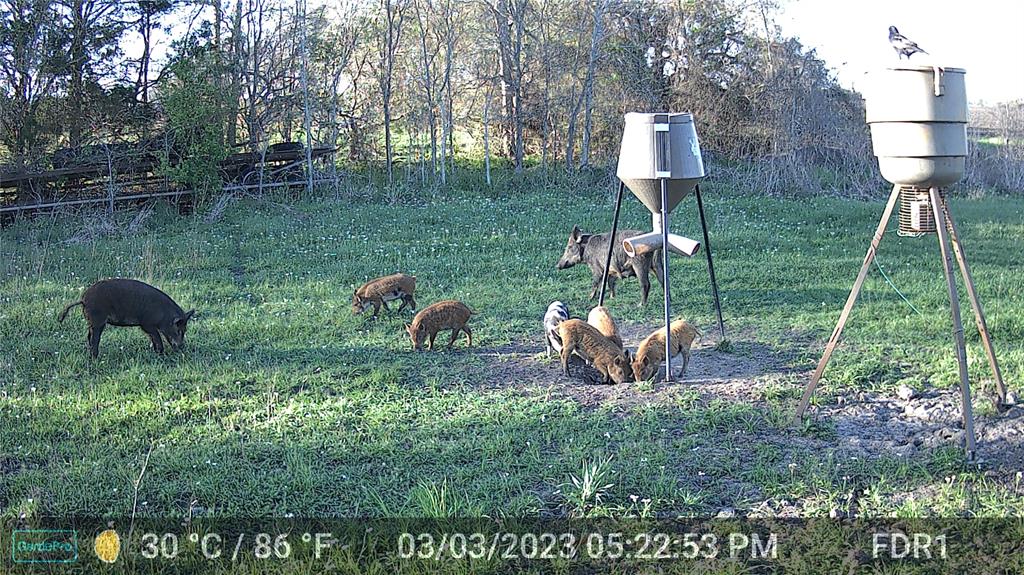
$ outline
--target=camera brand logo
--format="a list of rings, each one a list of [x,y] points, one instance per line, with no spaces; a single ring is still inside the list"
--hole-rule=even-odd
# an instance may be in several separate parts
[[[14,530],[12,538],[12,558],[14,563],[72,563],[78,560],[78,542],[76,530]]]

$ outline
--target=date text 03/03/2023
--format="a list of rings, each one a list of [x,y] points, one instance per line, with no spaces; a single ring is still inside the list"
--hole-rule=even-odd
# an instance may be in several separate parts
[[[575,558],[612,559],[628,558],[657,560],[682,559],[708,559],[722,557],[760,559],[773,559],[778,557],[778,536],[773,533],[749,533],[735,532],[722,535],[711,533],[642,533],[634,534],[612,533],[508,533],[456,533],[403,533],[397,538],[398,556],[403,559],[527,559],[571,559]]]

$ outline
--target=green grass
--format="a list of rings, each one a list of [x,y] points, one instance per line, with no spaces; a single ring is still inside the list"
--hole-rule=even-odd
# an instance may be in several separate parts
[[[1014,145],[1018,146],[1024,144],[1024,139],[1018,138],[1006,138],[999,136],[991,136],[989,137],[981,138],[976,141],[980,144],[995,147],[1007,145]]]
[[[417,275],[419,305],[452,297],[473,307],[474,344],[483,349],[536,339],[546,303],[561,298],[576,314],[585,313],[590,274],[581,266],[561,273],[554,268],[572,223],[599,232],[611,225],[608,194],[574,190],[494,197],[459,197],[412,205],[308,201],[286,211],[253,199],[235,202],[215,224],[160,206],[139,232],[69,243],[89,220],[75,215],[24,220],[0,232],[0,515],[128,515],[133,509],[133,483],[152,448],[138,500],[138,514],[183,516],[196,509],[214,516],[635,515],[713,514],[723,507],[745,509],[766,501],[801,501],[803,514],[826,514],[854,488],[865,492],[861,505],[865,515],[1012,515],[1024,508],[1020,491],[963,466],[957,452],[936,451],[928,457],[833,461],[814,450],[783,450],[772,438],[798,433],[828,439],[833,432],[823,420],[796,432],[783,426],[795,392],[781,391],[768,411],[738,401],[701,402],[684,389],[676,401],[617,408],[588,407],[552,390],[495,379],[488,357],[462,351],[413,354],[399,318],[386,314],[377,322],[350,314],[350,293],[365,280],[398,270]],[[794,369],[812,368],[844,302],[882,208],[881,203],[822,198],[787,200],[734,195],[709,185],[705,193],[724,311],[735,354],[754,341],[786,353]],[[879,249],[880,265],[922,314],[913,312],[873,270],[816,401],[852,388],[890,391],[901,382],[947,387],[955,382],[947,297],[934,237],[906,240],[890,232]],[[1012,198],[953,202],[1006,380],[1017,392],[1024,370],[1024,277],[1018,242],[1024,233],[1024,201]],[[190,326],[186,351],[156,357],[139,329],[106,330],[97,362],[85,354],[85,322],[76,311],[61,325],[56,314],[95,279],[125,275],[153,283],[202,316]],[[674,309],[711,335],[714,317],[704,260],[673,260]],[[638,282],[623,282],[611,309],[625,321],[657,324],[660,306],[637,307]],[[990,378],[964,299],[972,382]],[[701,237],[692,198],[673,214],[674,232]],[[630,197],[622,224],[643,229],[650,216]],[[921,490],[931,493],[925,506],[903,496]]]

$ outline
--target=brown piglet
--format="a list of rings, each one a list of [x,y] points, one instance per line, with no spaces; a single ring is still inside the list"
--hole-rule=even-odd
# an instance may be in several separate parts
[[[417,277],[401,273],[397,273],[369,281],[354,292],[352,306],[353,314],[361,314],[372,306],[373,310],[372,318],[376,318],[381,307],[390,312],[387,302],[400,299],[402,302],[397,311],[401,312],[408,304],[413,310],[417,309],[414,295]]]
[[[606,306],[597,306],[590,311],[587,319],[587,323],[594,327],[619,348],[623,350],[623,342],[620,336],[615,322]]]
[[[632,368],[635,381],[643,381],[655,375],[661,363],[665,361],[665,329],[661,328],[651,334],[641,342],[632,363]],[[683,319],[673,321],[670,325],[672,334],[670,342],[672,357],[682,355],[682,364],[679,376],[685,373],[688,364],[690,353],[690,349],[694,340],[700,333],[693,325]]]
[[[106,325],[129,327],[138,325],[149,337],[155,352],[164,353],[161,334],[175,350],[184,344],[187,325],[195,310],[185,311],[161,290],[140,281],[129,279],[109,279],[96,282],[83,293],[80,300],[65,307],[58,319],[62,323],[70,310],[77,305],[83,306],[83,314],[88,323],[88,343],[91,357],[98,357],[101,335]]]
[[[571,353],[575,352],[593,365],[603,376],[603,383],[622,383],[628,380],[629,361],[625,353],[593,326],[579,319],[570,319],[558,324],[558,330],[563,346],[561,352],[561,362],[564,375],[569,375],[568,364]]]
[[[434,339],[439,331],[450,329],[452,333],[451,340],[448,347],[452,348],[459,332],[465,332],[467,340],[467,346],[472,346],[472,332],[467,323],[473,313],[466,305],[458,301],[450,300],[445,300],[430,305],[417,313],[411,324],[406,324],[405,328],[411,339],[414,350],[421,350],[424,340],[429,340],[429,349],[433,350]]]

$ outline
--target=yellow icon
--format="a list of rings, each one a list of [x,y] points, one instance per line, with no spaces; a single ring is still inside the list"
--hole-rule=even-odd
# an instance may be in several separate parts
[[[95,553],[100,560],[106,563],[113,563],[117,560],[120,550],[121,543],[118,533],[112,529],[107,529],[99,534],[95,539],[94,545]]]

